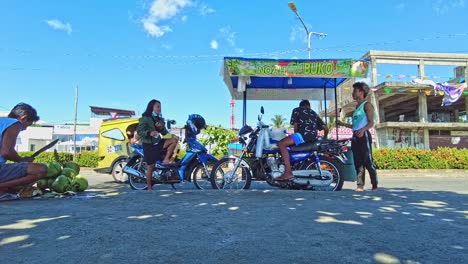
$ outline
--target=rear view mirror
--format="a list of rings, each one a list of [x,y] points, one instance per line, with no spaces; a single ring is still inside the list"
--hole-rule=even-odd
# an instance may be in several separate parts
[[[167,120],[166,124],[167,122],[167,128],[170,129],[171,129],[172,125],[175,125],[176,123],[176,121],[174,120]]]

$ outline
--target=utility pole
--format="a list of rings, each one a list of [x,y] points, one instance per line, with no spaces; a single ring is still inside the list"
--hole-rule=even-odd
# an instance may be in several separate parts
[[[297,7],[295,6],[294,2],[289,2],[288,5],[290,9],[294,12],[299,19],[303,26],[306,31],[307,36],[308,40],[308,57],[310,60],[311,56],[311,39],[312,35],[317,35],[315,36],[323,37],[327,36],[327,34],[318,32],[310,32],[305,24],[303,20],[297,11]]]

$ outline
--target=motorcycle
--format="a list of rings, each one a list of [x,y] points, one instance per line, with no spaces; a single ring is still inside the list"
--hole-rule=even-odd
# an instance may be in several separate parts
[[[294,146],[288,148],[294,178],[288,182],[274,180],[283,175],[285,169],[281,155],[277,145],[280,139],[286,136],[285,132],[282,136],[274,135],[267,125],[261,121],[265,110],[261,107],[261,113],[258,117],[258,123],[255,130],[247,124],[238,131],[239,140],[243,147],[242,153],[239,157],[233,156],[223,158],[214,165],[211,174],[211,184],[214,189],[249,189],[253,178],[266,181],[269,185],[280,188],[331,191],[337,191],[341,190],[344,180],[342,173],[342,165],[348,163],[345,154],[349,140],[319,140]],[[276,139],[270,138],[273,134]]]
[[[176,159],[175,165],[163,165],[161,160],[156,162],[155,166],[155,170],[152,175],[153,181],[157,184],[170,184],[174,190],[175,188],[174,184],[186,181],[190,182],[192,181],[197,189],[205,189],[211,184],[209,179],[211,167],[219,160],[208,153],[207,149],[200,143],[196,140],[196,135],[200,133],[200,130],[206,127],[204,119],[197,115],[201,120],[196,127],[185,126],[185,136],[184,143],[186,143],[186,155],[181,159]],[[132,189],[139,190],[148,189],[146,179],[147,165],[144,161],[144,157],[143,146],[133,143],[132,147],[134,151],[123,170],[129,177],[129,183]],[[166,153],[162,153],[162,158]],[[170,130],[170,123],[168,127]]]

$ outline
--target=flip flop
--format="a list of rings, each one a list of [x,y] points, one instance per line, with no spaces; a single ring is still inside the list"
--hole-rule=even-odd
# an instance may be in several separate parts
[[[4,193],[0,195],[0,201],[4,201],[15,200],[19,199],[19,196],[15,194],[9,193]]]
[[[161,163],[162,165],[167,166],[175,166],[176,164],[177,163],[173,161],[171,162],[165,163]]]
[[[280,182],[286,182],[291,180],[295,178],[293,177],[289,177],[291,178],[276,178],[273,180]]]

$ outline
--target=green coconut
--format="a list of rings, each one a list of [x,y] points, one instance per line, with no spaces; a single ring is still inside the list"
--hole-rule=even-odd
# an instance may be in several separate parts
[[[78,175],[80,171],[80,166],[76,163],[72,161],[68,161],[70,162],[65,162],[63,165],[64,168],[70,168],[74,170]]]
[[[71,168],[66,167],[62,170],[61,174],[66,176],[71,179],[75,178],[76,174],[77,176],[78,174],[75,170]]]
[[[48,184],[48,180],[46,179],[41,179],[37,181],[36,184],[39,189],[43,190],[49,187]]]
[[[48,179],[47,180],[47,187],[52,190],[52,185],[55,180],[55,178],[50,178]]]
[[[47,166],[48,168],[47,177],[50,178],[54,178],[61,174],[62,170],[62,166],[59,162],[55,161],[50,161]]]
[[[58,193],[62,193],[66,191],[70,188],[70,180],[67,176],[63,175],[59,175],[52,184],[52,190]]]
[[[74,191],[81,192],[87,189],[88,187],[88,181],[84,176],[80,175],[76,175],[76,176],[72,181],[71,186],[72,184],[72,190]]]

